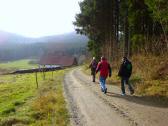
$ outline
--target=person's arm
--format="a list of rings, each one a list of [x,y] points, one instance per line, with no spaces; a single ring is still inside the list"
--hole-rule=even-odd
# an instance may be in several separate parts
[[[100,62],[99,62],[96,69],[96,73],[100,70],[101,64]]]
[[[89,65],[89,67],[90,69],[92,65],[92,61]]]
[[[122,72],[123,67],[122,69],[123,65],[124,64],[121,64],[120,67],[118,74],[118,76],[120,76],[121,78]]]
[[[112,70],[109,63],[108,65],[109,72],[109,76],[110,78],[112,74]]]
[[[98,65],[98,62],[96,62],[96,69]]]

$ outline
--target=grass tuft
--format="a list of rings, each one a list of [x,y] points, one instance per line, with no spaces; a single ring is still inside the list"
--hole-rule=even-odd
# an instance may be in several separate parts
[[[19,106],[24,104],[26,102],[22,101],[16,101],[12,104],[15,106]]]
[[[6,115],[13,112],[16,112],[16,110],[14,106],[11,106],[2,111],[2,115]]]
[[[39,97],[34,101],[32,106],[33,110],[43,114],[47,116],[48,113],[52,113],[55,109],[54,103],[55,105],[56,101],[56,94],[53,92],[49,92],[47,93],[46,93],[42,96]]]
[[[8,118],[5,120],[0,121],[0,126],[11,126],[15,125],[19,126],[28,125],[30,124],[31,120],[29,120],[26,118],[19,118],[12,117]]]

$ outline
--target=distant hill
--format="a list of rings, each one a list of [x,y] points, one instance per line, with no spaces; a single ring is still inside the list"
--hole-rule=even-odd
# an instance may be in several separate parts
[[[88,40],[89,39],[85,36],[76,34],[75,32],[70,32],[72,33],[69,33],[58,35],[49,36],[43,37],[36,39],[36,42],[54,42],[58,43],[63,42],[63,43],[70,42],[82,42],[86,43]]]
[[[32,38],[30,38],[19,35],[12,33],[1,31],[0,32],[0,44],[2,45],[15,43],[16,45],[16,43],[19,44],[26,43],[30,43],[34,42],[34,39]]]
[[[20,44],[27,44],[39,42],[58,42],[56,43],[65,42],[87,42],[88,40],[89,39],[85,36],[81,35],[79,35],[74,32],[58,35],[47,36],[38,38],[30,38],[22,36],[17,34],[1,31],[0,32],[0,44],[14,43],[17,44],[15,43]]]
[[[78,35],[74,32],[64,34],[60,35],[56,35],[48,36],[37,38],[31,38],[23,37],[23,36],[11,33],[0,31],[0,60],[11,60],[27,58],[32,57],[38,57],[45,53],[56,52],[62,52],[67,53],[73,55],[83,53],[86,48],[87,43],[88,39],[86,36]]]

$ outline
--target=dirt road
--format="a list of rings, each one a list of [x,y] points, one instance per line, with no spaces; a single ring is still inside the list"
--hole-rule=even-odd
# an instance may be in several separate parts
[[[100,90],[100,88],[98,82],[94,83],[91,82],[91,78],[81,72],[80,68],[77,68],[73,70],[66,74],[64,81],[64,87],[65,95],[68,105],[70,111],[71,121],[72,125],[77,126],[167,126],[168,124],[168,107],[164,106],[159,106],[155,104],[145,101],[144,101],[142,97],[126,95],[127,96],[121,96],[120,94],[120,90],[117,86],[107,85],[108,90],[107,94],[103,94]]]

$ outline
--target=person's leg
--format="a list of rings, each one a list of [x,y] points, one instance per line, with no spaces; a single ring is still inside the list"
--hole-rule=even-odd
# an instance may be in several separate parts
[[[102,77],[102,82],[103,92],[106,93],[107,93],[106,82],[106,78]]]
[[[93,78],[93,82],[95,82],[95,71],[94,71],[92,76]]]
[[[93,82],[93,71],[91,67],[91,72],[92,80]]]
[[[104,93],[107,93],[106,80],[106,78],[104,78],[104,90],[105,88]]]
[[[133,94],[134,92],[134,90],[132,86],[129,82],[129,78],[126,78],[126,84],[127,84],[130,91],[130,94]]]
[[[99,81],[102,93],[104,91],[103,88],[103,83],[102,85],[103,81],[102,83],[102,79],[103,78],[99,77]]]
[[[122,76],[121,81],[121,89],[123,96],[125,93],[125,80]]]
[[[106,88],[105,85],[105,79],[104,78],[100,76],[100,82],[101,90],[104,92]]]

